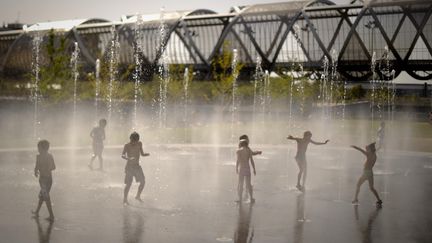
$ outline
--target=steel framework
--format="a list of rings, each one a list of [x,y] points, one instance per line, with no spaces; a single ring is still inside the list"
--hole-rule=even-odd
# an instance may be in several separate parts
[[[103,58],[113,37],[110,30],[114,25],[120,46],[120,64],[126,66],[134,63],[134,54],[137,44],[135,36],[137,27],[142,35],[140,43],[143,43],[141,57],[146,69],[152,68],[160,64],[162,53],[166,52],[168,64],[184,64],[193,65],[195,70],[205,74],[210,72],[213,58],[220,53],[224,44],[238,51],[240,60],[244,65],[243,72],[247,74],[252,72],[257,58],[262,60],[263,68],[280,73],[285,73],[296,63],[302,64],[305,70],[321,70],[324,57],[338,62],[338,72],[349,80],[368,80],[371,75],[370,64],[374,53],[379,61],[385,57],[389,67],[385,70],[375,70],[382,76],[388,75],[389,69],[394,69],[397,76],[404,71],[416,79],[423,80],[432,79],[432,0],[375,0],[355,1],[346,5],[337,5],[327,0],[312,0],[253,5],[245,7],[233,7],[231,12],[226,14],[218,14],[210,10],[201,9],[189,12],[176,12],[150,16],[143,14],[141,24],[137,24],[138,16],[132,16],[119,22],[111,22],[99,19],[92,19],[81,22],[69,30],[60,30],[56,31],[67,37],[70,49],[73,42],[78,42],[82,55],[82,66],[89,70],[93,70],[96,58]],[[30,71],[32,51],[31,46],[32,35],[44,34],[46,30],[31,31],[17,30],[13,31],[0,31],[0,75],[13,75]],[[160,34],[162,23],[165,28],[166,34],[163,40]]]

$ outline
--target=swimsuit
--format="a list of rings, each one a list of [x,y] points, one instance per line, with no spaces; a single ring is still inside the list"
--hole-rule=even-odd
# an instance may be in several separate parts
[[[50,176],[39,176],[39,182],[41,189],[39,194],[39,198],[45,201],[49,200],[50,198],[49,193],[52,186],[52,177]]]
[[[131,184],[133,180],[133,177],[135,177],[135,181],[138,182],[145,183],[145,177],[141,166],[137,163],[133,163],[129,161],[128,161],[125,168],[125,178],[124,183],[127,184]]]

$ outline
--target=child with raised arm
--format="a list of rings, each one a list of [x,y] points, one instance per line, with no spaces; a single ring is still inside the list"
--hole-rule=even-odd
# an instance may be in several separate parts
[[[246,187],[249,193],[250,197],[250,202],[254,204],[255,200],[253,197],[253,189],[251,183],[251,172],[250,168],[249,161],[252,166],[254,175],[256,175],[256,171],[254,162],[253,158],[253,154],[252,150],[248,147],[248,140],[242,139],[239,144],[239,148],[236,152],[237,156],[236,168],[236,172],[239,176],[238,189],[239,203],[243,202],[242,201],[244,181],[246,180]]]
[[[244,134],[245,135],[241,135],[239,138],[239,141],[244,140],[246,140],[248,143],[249,145],[250,141],[248,135]],[[254,156],[257,155],[261,155],[262,153],[262,151],[252,151],[252,155]]]
[[[382,201],[374,187],[374,185],[373,168],[377,159],[375,146],[375,142],[366,146],[366,150],[364,150],[356,146],[352,145],[351,147],[359,151],[365,155],[366,157],[366,161],[365,161],[363,173],[359,179],[357,183],[355,195],[354,199],[351,203],[356,204],[358,203],[358,196],[361,185],[367,180],[369,183],[369,187],[375,196],[377,200],[376,204],[378,205],[376,206],[382,206]]]
[[[49,213],[47,220],[54,221],[54,216],[52,206],[49,193],[52,185],[52,171],[56,169],[53,157],[49,152],[48,154],[49,146],[49,142],[46,140],[42,140],[37,143],[39,153],[36,158],[36,163],[35,167],[34,172],[35,177],[39,177],[39,182],[41,189],[39,195],[39,199],[37,207],[35,211],[33,211],[34,216],[37,217],[39,216],[39,212],[44,201],[45,202]]]
[[[98,157],[99,163],[99,169],[103,171],[103,161],[102,154],[104,146],[103,142],[105,139],[105,128],[108,122],[104,119],[100,119],[99,122],[99,126],[92,129],[90,136],[91,137],[93,141],[92,142],[93,154],[90,161],[89,166],[90,169],[93,169],[93,162],[96,157]]]
[[[297,152],[295,158],[296,161],[299,168],[299,171],[297,179],[297,183],[296,188],[301,191],[305,191],[305,185],[307,173],[307,168],[306,151],[308,147],[309,143],[311,143],[315,145],[322,145],[326,144],[330,141],[328,139],[324,142],[316,142],[311,139],[312,135],[313,134],[309,131],[305,131],[303,137],[304,138],[297,138],[290,135],[286,139],[295,140],[297,143]],[[302,186],[300,183],[303,175]]]
[[[125,177],[124,181],[125,185],[124,192],[124,198],[123,203],[127,205],[128,203],[127,197],[134,177],[135,177],[135,181],[140,183],[135,199],[142,202],[141,197],[141,192],[143,191],[145,183],[145,177],[142,168],[139,164],[139,160],[140,156],[148,156],[151,154],[143,152],[142,143],[139,141],[140,137],[138,133],[134,132],[130,135],[130,142],[124,145],[124,148],[121,157],[127,161],[125,169]]]

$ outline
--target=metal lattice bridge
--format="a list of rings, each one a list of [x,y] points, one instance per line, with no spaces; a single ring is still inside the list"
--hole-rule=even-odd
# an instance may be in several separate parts
[[[14,76],[30,72],[32,64],[32,41],[35,35],[44,36],[43,42],[47,42],[46,33],[53,28],[55,33],[65,37],[68,51],[73,52],[73,42],[77,42],[81,51],[81,66],[88,71],[94,70],[96,60],[106,58],[110,45],[114,37],[119,42],[118,61],[121,66],[135,65],[134,55],[139,46],[140,51],[140,61],[148,71],[160,64],[162,55],[168,64],[177,64],[192,65],[195,71],[205,75],[211,73],[213,59],[221,53],[224,48],[237,49],[239,58],[243,65],[242,73],[247,75],[253,72],[257,58],[261,58],[263,68],[278,73],[288,72],[294,64],[302,64],[305,70],[321,70],[324,58],[338,63],[338,73],[348,80],[368,80],[371,75],[371,62],[373,58],[380,60],[385,56],[390,68],[395,71],[395,75],[405,72],[416,79],[423,80],[432,79],[432,0],[374,0],[354,1],[350,4],[338,5],[326,0],[313,0],[251,5],[244,7],[233,7],[228,14],[219,14],[212,11],[203,9],[187,12],[169,12],[161,14],[122,17],[121,21],[113,22],[100,19],[73,20],[34,24],[20,29],[4,28],[0,31],[0,76]],[[161,35],[161,23],[166,27]]]

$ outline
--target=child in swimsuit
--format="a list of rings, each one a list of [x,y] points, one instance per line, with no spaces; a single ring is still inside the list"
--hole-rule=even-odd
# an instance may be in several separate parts
[[[255,199],[253,197],[253,189],[251,183],[251,171],[249,161],[252,166],[254,175],[256,175],[255,165],[254,163],[252,150],[248,147],[248,140],[242,139],[239,144],[239,148],[236,153],[237,155],[236,169],[236,173],[239,175],[238,190],[239,202],[242,203],[243,189],[244,182],[246,179],[246,187],[249,193],[251,203],[255,202]]]
[[[290,135],[286,139],[295,140],[297,143],[297,152],[295,158],[296,161],[299,168],[299,171],[297,179],[297,183],[296,188],[301,191],[305,191],[305,184],[307,172],[307,168],[306,151],[309,144],[310,143],[314,144],[315,145],[322,145],[326,144],[330,141],[328,139],[324,142],[316,142],[311,139],[312,135],[313,134],[309,131],[305,131],[307,132],[304,132],[303,138],[297,138]],[[300,183],[303,175],[302,186]]]
[[[121,157],[127,161],[125,169],[125,177],[124,181],[125,185],[124,192],[124,198],[123,202],[125,205],[129,204],[127,199],[130,188],[134,177],[135,181],[140,183],[138,189],[135,199],[142,202],[141,195],[144,188],[145,182],[145,177],[142,168],[139,164],[139,160],[140,156],[148,156],[151,154],[143,152],[142,143],[139,141],[140,137],[138,133],[134,132],[130,136],[130,143],[125,144]]]
[[[89,166],[90,169],[93,169],[93,162],[96,157],[98,157],[99,163],[99,169],[103,171],[103,160],[102,153],[104,148],[104,144],[103,143],[105,139],[105,128],[107,124],[107,123],[106,119],[102,119],[100,120],[99,121],[99,126],[92,129],[90,136],[91,137],[93,141],[92,142],[93,154],[90,161]]]
[[[356,146],[352,145],[351,147],[359,151],[365,155],[366,157],[366,161],[364,165],[364,168],[363,173],[359,179],[357,183],[355,195],[354,199],[351,203],[356,204],[358,203],[358,196],[361,185],[366,181],[368,181],[370,190],[371,190],[377,199],[377,206],[382,206],[382,201],[379,196],[375,188],[374,187],[374,183],[373,168],[377,159],[375,146],[375,142],[366,146],[366,150],[364,150]]]
[[[33,213],[35,217],[39,217],[39,212],[44,201],[46,205],[49,213],[48,221],[54,221],[54,216],[52,206],[50,198],[50,190],[52,186],[52,171],[56,168],[53,157],[49,152],[48,154],[49,146],[49,142],[46,140],[42,140],[38,142],[38,149],[39,153],[36,158],[36,165],[34,171],[35,177],[39,177],[39,182],[41,189],[39,195],[39,199],[38,203],[37,208]]]

